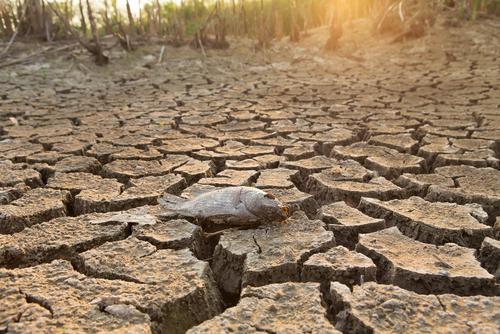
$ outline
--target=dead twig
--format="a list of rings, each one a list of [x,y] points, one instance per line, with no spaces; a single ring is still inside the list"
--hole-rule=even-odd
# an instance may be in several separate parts
[[[199,45],[202,53],[205,58],[207,57],[207,55],[204,48],[202,41],[199,35],[197,36]]]
[[[82,0],[80,0],[79,3],[80,18],[81,24],[81,30],[83,35],[85,36],[87,32],[87,27],[84,12],[83,7]]]
[[[108,63],[109,62],[109,58],[105,56],[102,52],[102,48],[100,44],[99,37],[97,29],[97,27],[90,4],[89,0],[86,1],[87,5],[87,13],[89,20],[91,31],[93,38],[94,46],[93,48],[94,52],[93,52],[96,58],[96,63],[99,65],[103,65]]]
[[[205,34],[205,32],[206,28],[212,19],[213,16],[215,15],[216,9],[215,9],[210,12],[210,13],[202,26],[195,32],[194,37],[190,44],[192,46],[195,48],[200,48],[202,53],[204,57],[207,57],[204,47],[204,43],[202,42],[206,41]]]
[[[380,32],[388,14],[395,9],[398,5],[398,3],[393,3],[395,4],[390,5],[385,11],[383,15],[379,21],[376,28],[377,31]],[[402,1],[401,2],[402,4]]]
[[[16,38],[19,33],[20,28],[21,24],[18,24],[6,47],[5,48],[0,54],[0,57],[2,57],[7,54],[7,53],[13,44]],[[26,10],[27,2],[28,1],[26,1],[23,6],[21,14],[20,20],[21,22],[24,18]]]
[[[0,57],[5,56],[3,55],[7,54],[7,53],[14,42],[18,34],[19,30],[19,24],[16,28],[15,32],[13,34],[4,50],[0,53]]]
[[[162,46],[160,52],[160,54],[158,60],[158,64],[162,63],[164,54],[165,52],[166,47],[164,46]]]
[[[50,8],[56,15],[60,20],[65,27],[66,30],[88,51],[93,54],[95,58],[96,64],[103,65],[109,62],[109,59],[102,53],[102,49],[97,35],[97,30],[91,8],[90,9],[89,1],[87,0],[89,19],[94,40],[93,39],[94,45],[92,45],[85,36],[81,36],[70,24],[66,18],[60,13],[58,9],[54,7],[50,2],[48,4]]]
[[[67,50],[72,48],[78,46],[78,43],[72,43],[74,44],[66,45],[55,49],[54,50],[52,46],[44,48],[41,50],[20,58],[12,60],[12,61],[4,63],[0,63],[0,68],[4,68],[10,66],[23,63],[31,59],[31,58],[38,57],[45,53],[49,52],[50,53],[54,53]]]
[[[398,7],[398,13],[401,20],[403,22],[405,21],[405,17],[403,11],[403,1],[405,0],[403,0],[399,2]]]

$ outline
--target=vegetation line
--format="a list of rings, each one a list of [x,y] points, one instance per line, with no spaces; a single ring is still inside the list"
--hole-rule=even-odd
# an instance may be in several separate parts
[[[94,56],[97,64],[104,65],[109,60],[104,51],[106,47],[100,44],[103,36],[114,36],[126,51],[132,51],[145,42],[156,41],[163,45],[179,46],[188,44],[197,49],[206,57],[208,49],[229,47],[226,36],[231,35],[237,38],[247,37],[255,40],[256,50],[269,48],[273,41],[287,38],[292,42],[297,42],[308,35],[308,30],[321,26],[329,26],[330,38],[324,48],[330,52],[339,49],[344,25],[356,19],[366,17],[373,18],[375,33],[382,33],[386,30],[396,27],[402,31],[395,41],[422,36],[425,25],[431,25],[432,21],[426,13],[443,8],[453,9],[461,18],[474,20],[483,15],[500,15],[500,0],[290,0],[184,0],[177,4],[170,0],[153,0],[144,4],[134,16],[131,7],[131,0],[125,0],[125,8],[123,12],[118,9],[117,0],[105,0],[100,4],[93,4],[88,0],[79,0],[77,4],[70,0],[0,0],[0,38],[9,41],[0,56],[7,56],[15,40],[26,38],[47,41],[71,39],[76,40]]]

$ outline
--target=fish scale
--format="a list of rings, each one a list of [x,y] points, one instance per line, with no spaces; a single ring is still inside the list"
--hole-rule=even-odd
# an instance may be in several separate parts
[[[251,224],[277,222],[285,220],[288,216],[288,208],[284,205],[272,195],[262,190],[250,187],[238,186],[240,187],[228,187],[215,190],[204,193],[190,200],[170,194],[165,194],[163,198],[159,199],[159,203],[168,211],[178,215],[188,217],[217,222],[222,222],[237,225],[246,225]]]

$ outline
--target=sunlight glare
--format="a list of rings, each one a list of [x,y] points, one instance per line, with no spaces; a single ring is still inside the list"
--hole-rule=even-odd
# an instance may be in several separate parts
[[[131,9],[132,13],[134,16],[138,16],[140,11],[140,8],[144,6],[145,4],[149,3],[156,2],[156,0],[129,0],[129,2]],[[126,0],[117,0],[117,6],[118,8],[121,12],[126,13]],[[160,0],[160,4],[171,2],[178,4],[179,4],[183,1],[181,0],[170,0],[166,1],[164,0]]]

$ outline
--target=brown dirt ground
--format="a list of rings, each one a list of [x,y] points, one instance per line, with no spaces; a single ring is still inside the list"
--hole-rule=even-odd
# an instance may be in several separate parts
[[[266,50],[254,51],[252,41],[232,39],[230,50],[208,50],[208,58],[193,49],[167,47],[164,62],[157,64],[161,43],[150,43],[129,54],[115,47],[110,50],[111,65],[98,68],[81,49],[42,53],[25,63],[0,68],[0,333],[62,332],[163,333],[264,333],[467,332],[496,333],[500,327],[500,238],[500,23],[493,19],[456,23],[445,17],[422,39],[390,44],[393,36],[372,36],[368,19],[356,21],[346,29],[339,51],[327,55],[321,48],[327,37],[326,27],[309,31],[298,45],[282,40]],[[219,229],[165,216],[156,201],[165,192],[190,198],[203,191],[231,185],[255,186],[271,193],[290,206],[293,215],[287,223],[210,234]],[[47,44],[17,42],[9,61],[45,48]]]

